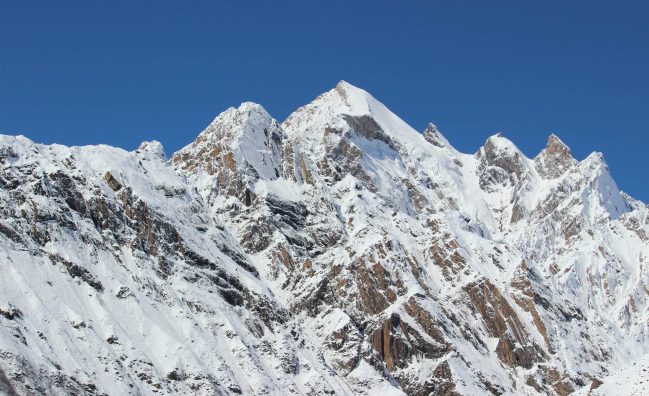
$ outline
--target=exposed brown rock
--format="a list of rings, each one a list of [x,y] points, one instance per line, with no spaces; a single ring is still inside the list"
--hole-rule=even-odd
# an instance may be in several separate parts
[[[295,264],[293,260],[293,259],[288,251],[284,245],[280,245],[278,249],[276,254],[276,258],[290,271],[294,270]]]
[[[549,367],[541,366],[539,370],[542,377],[546,383],[550,385],[552,389],[557,395],[562,396],[566,396],[572,393],[576,390],[571,380],[565,373],[563,374],[556,369]]]
[[[474,307],[480,315],[491,336],[500,339],[495,351],[502,362],[512,367],[521,366],[527,368],[531,368],[533,364],[543,360],[540,348],[536,346],[520,321],[514,310],[496,287],[487,279],[482,279],[463,287]]]
[[[447,234],[442,239],[435,241],[429,251],[432,257],[433,263],[441,268],[442,273],[446,280],[451,280],[460,273],[466,266],[466,261],[459,251],[459,244]]]
[[[512,296],[517,305],[518,305],[531,315],[535,326],[544,339],[546,345],[550,352],[553,352],[553,347],[550,342],[546,327],[536,308],[535,299],[536,294],[529,279],[529,269],[524,259],[519,265],[515,271],[511,281],[510,286],[520,291],[522,293]]]
[[[572,156],[571,151],[555,134],[550,134],[546,147],[534,160],[537,171],[542,177],[549,179],[554,179],[562,175],[570,168],[576,164],[576,160]]]
[[[309,170],[305,162],[304,157],[301,153],[299,159],[299,164],[301,173],[304,180],[307,184],[313,184],[313,179]]]
[[[438,322],[427,309],[426,309],[418,302],[416,297],[411,297],[404,306],[405,311],[414,319],[418,325],[422,327],[426,334],[434,340],[439,345],[435,345],[435,351],[432,355],[439,357],[450,350],[450,345],[444,338]]]
[[[372,344],[374,348],[381,356],[388,370],[393,370],[398,367],[406,367],[410,358],[415,351],[407,340],[408,326],[402,322],[397,314],[392,314],[391,318],[382,320],[381,327],[372,334]]]
[[[593,378],[590,386],[589,391],[592,391],[600,387],[603,383],[604,382],[597,378]]]
[[[121,189],[122,188],[122,184],[117,181],[111,173],[107,171],[104,176],[104,179],[111,188],[113,191],[117,191]]]

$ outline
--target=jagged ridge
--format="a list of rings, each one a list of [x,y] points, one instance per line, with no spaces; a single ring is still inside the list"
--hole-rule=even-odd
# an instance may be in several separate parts
[[[257,104],[245,103],[218,116],[196,140],[167,159],[159,142],[147,142],[131,153],[105,146],[73,148],[38,145],[24,138],[3,137],[0,141],[0,201],[0,241],[4,279],[0,281],[0,362],[6,387],[22,393],[60,392],[122,394],[130,393],[335,394],[568,394],[647,353],[647,232],[649,219],[646,206],[619,191],[599,153],[577,162],[561,139],[551,134],[546,148],[532,160],[501,135],[491,136],[475,154],[459,153],[432,123],[421,135],[366,92],[343,81],[279,123]]]

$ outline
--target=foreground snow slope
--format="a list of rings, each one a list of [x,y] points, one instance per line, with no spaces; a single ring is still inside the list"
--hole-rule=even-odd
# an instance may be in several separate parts
[[[596,380],[590,385],[585,387],[574,393],[575,396],[580,395],[602,396],[613,395],[640,396],[649,394],[649,356],[646,355],[641,358],[636,360],[610,375],[607,376],[600,380]]]
[[[586,388],[649,352],[647,206],[619,191],[600,153],[578,162],[559,138],[551,134],[546,148],[534,158],[527,158],[512,142],[499,135],[491,136],[475,154],[458,153],[432,124],[420,134],[366,92],[343,81],[279,123],[257,104],[245,103],[218,116],[195,140],[167,160],[159,142],[146,142],[133,153],[105,146],[81,147],[43,146],[21,137],[0,137],[0,255],[3,275],[0,279],[0,385],[17,393],[154,394],[566,394]]]

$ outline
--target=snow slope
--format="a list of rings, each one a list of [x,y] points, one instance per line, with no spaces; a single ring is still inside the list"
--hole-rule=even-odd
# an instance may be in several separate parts
[[[649,357],[644,356],[612,374],[592,383],[592,384],[576,392],[575,395],[585,395],[600,396],[616,395],[639,396],[645,395],[649,393]]]

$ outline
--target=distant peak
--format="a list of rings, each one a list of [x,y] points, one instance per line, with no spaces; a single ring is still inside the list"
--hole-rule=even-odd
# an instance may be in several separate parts
[[[553,133],[548,137],[546,148],[546,149],[561,150],[566,150],[570,152],[569,148],[558,136]]]
[[[548,145],[557,143],[564,144],[563,142],[556,134],[552,133],[551,133],[548,138]]]
[[[604,157],[603,153],[599,152],[592,152],[591,154],[582,161],[581,160],[581,164],[592,167],[596,167],[603,166],[608,169],[608,166],[604,158]]]
[[[565,171],[574,165],[576,161],[572,156],[571,150],[569,148],[558,136],[553,133],[549,136],[545,149],[535,158],[535,162],[538,173],[545,178],[549,179],[553,179],[558,177],[565,173]]]
[[[340,80],[336,85],[336,88],[344,90],[345,86],[349,86],[352,84],[350,84],[344,80]]]
[[[623,214],[633,209],[634,205],[620,191],[617,185],[611,175],[607,164],[601,152],[593,152],[585,159],[578,164],[581,174],[587,177],[589,181],[590,198],[584,200],[586,204],[584,209],[593,220],[597,212],[598,207],[603,209],[609,218],[616,219]]]
[[[497,132],[497,133],[489,137],[485,142],[483,146],[484,149],[489,150],[496,152],[505,151],[511,152],[520,153],[520,151],[516,145],[510,140],[504,136],[501,132]]]
[[[529,170],[526,163],[526,158],[514,143],[505,137],[500,132],[489,137],[484,144],[478,151],[475,156],[480,162],[479,174],[480,178],[480,188],[490,191],[495,186],[507,180],[509,180],[513,185],[527,177]],[[494,177],[493,173],[486,171],[487,167],[495,167],[500,168],[506,172],[509,176],[505,178]]]
[[[164,149],[162,145],[159,141],[155,140],[145,141],[141,143],[139,147],[135,151],[136,154],[139,154],[144,156],[157,158],[162,160],[166,160],[166,155]]]
[[[255,111],[259,112],[268,113],[265,108],[261,105],[257,103],[248,101],[241,103],[239,107],[236,110],[240,112],[243,111]]]
[[[423,136],[395,114],[368,92],[345,81],[340,81],[334,88],[318,96],[315,100],[292,113],[282,124],[289,137],[298,136],[303,140],[305,136],[305,130],[311,132],[310,139],[316,140],[321,138],[324,132],[328,127],[338,131],[350,127],[350,120],[362,118],[369,118],[386,135],[398,140],[402,144],[422,145],[423,141]]]
[[[241,193],[238,183],[245,179],[260,179],[271,180],[279,177],[279,172],[281,168],[281,147],[286,136],[279,124],[261,105],[253,102],[243,102],[237,108],[231,107],[218,115],[210,125],[198,135],[194,141],[174,154],[172,160],[174,164],[184,169],[194,170],[199,169],[209,175],[220,175],[217,183],[219,187],[227,189],[228,193],[234,195]],[[247,195],[241,195],[242,199],[248,199]]]
[[[231,107],[219,114],[209,125],[205,132],[210,131],[212,127],[225,124],[226,125],[238,125],[246,123],[252,118],[261,118],[265,120],[271,120],[272,118],[263,106],[257,103],[251,102],[243,102],[237,108]]]
[[[363,90],[351,84],[344,80],[340,80],[337,84],[336,86],[336,90],[345,92],[348,90],[354,91],[355,90],[360,91],[364,91]]]
[[[358,113],[367,114],[371,111],[369,102],[376,101],[368,92],[349,83],[343,80],[341,80],[333,90],[329,91],[329,93],[339,97],[343,103],[343,108],[345,108],[351,113]]]

